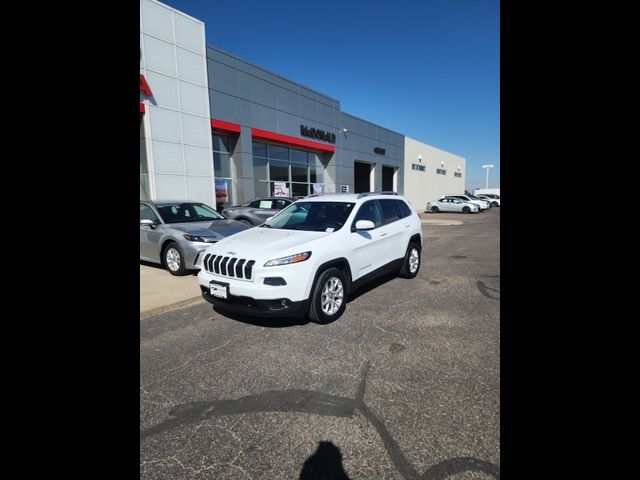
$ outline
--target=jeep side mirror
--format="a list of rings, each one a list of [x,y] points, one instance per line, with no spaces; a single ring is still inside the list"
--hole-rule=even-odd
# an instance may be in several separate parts
[[[372,221],[368,220],[360,220],[356,222],[355,227],[356,230],[371,230],[375,228],[375,224]]]

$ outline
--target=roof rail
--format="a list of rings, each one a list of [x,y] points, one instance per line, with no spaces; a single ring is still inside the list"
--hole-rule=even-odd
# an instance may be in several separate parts
[[[384,191],[380,192],[364,192],[359,194],[357,198],[362,198],[367,196],[376,195],[398,195],[396,192],[392,191]]]

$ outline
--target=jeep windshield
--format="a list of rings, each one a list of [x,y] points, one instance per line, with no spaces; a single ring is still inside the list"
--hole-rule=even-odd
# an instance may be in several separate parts
[[[270,228],[296,230],[330,232],[338,231],[342,228],[354,207],[354,203],[340,202],[306,202],[298,201],[284,209],[276,216],[261,226],[263,228]]]

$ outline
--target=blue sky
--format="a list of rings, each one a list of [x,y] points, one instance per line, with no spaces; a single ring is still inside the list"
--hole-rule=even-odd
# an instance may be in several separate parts
[[[163,0],[169,5],[205,22],[207,42],[244,59],[339,100],[343,111],[466,158],[466,189],[485,188],[486,172],[482,164],[494,164],[489,174],[489,188],[498,187],[500,178],[500,18],[499,0],[396,0],[392,1],[320,0],[229,1]]]

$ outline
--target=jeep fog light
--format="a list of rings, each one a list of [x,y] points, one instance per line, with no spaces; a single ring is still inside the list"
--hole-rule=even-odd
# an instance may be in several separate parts
[[[285,265],[289,264],[302,262],[306,260],[311,257],[311,252],[309,251],[289,256],[271,260],[267,261],[264,265],[264,267],[277,266]]]

